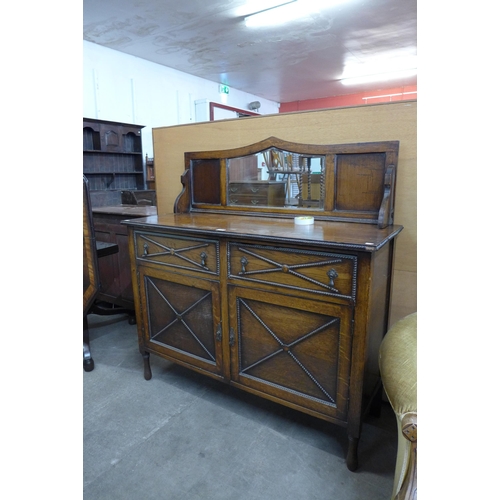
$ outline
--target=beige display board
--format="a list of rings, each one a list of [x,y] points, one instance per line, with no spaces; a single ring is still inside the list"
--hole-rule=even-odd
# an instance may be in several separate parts
[[[398,163],[394,223],[405,226],[403,232],[399,235],[396,247],[395,267],[390,324],[417,310],[417,101],[400,102],[260,116],[154,128],[153,136],[158,214],[171,213],[176,199],[182,188],[180,178],[185,168],[184,153],[189,152],[237,148],[258,142],[272,136],[288,141],[312,144],[337,144],[396,140],[400,142]]]

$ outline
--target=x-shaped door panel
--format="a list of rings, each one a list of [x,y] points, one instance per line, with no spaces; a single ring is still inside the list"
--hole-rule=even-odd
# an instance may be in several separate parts
[[[160,278],[150,271],[147,275],[143,276],[145,299],[148,303],[147,334],[147,343],[168,352],[171,356],[179,358],[213,371],[217,371],[220,346],[216,338],[217,325],[220,321],[219,316],[219,303],[217,290],[211,282],[203,280],[182,283],[183,279],[178,277],[178,282]]]
[[[233,374],[241,383],[276,395],[287,393],[287,399],[294,398],[297,403],[324,410],[325,405],[335,414],[343,412],[346,408],[351,340],[349,308],[332,305],[330,315],[325,314],[325,306],[320,313],[317,302],[277,296],[273,294],[242,289],[233,291],[235,312],[235,347],[237,360],[232,360]]]

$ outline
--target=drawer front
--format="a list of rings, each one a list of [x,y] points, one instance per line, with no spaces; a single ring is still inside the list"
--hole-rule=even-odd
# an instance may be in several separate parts
[[[150,262],[174,268],[197,271],[218,276],[220,273],[220,261],[219,242],[215,240],[201,239],[203,238],[180,237],[176,235],[162,234],[151,232],[135,231],[134,236],[135,253],[137,261],[146,262]]]
[[[229,197],[229,203],[235,205],[239,205],[262,206],[268,206],[268,200],[267,195],[263,196],[255,195],[251,195],[231,194]]]
[[[247,194],[248,195],[268,197],[267,196],[269,185],[268,183],[260,183],[262,184],[247,182],[243,182],[239,183],[233,182],[229,184],[229,194],[232,195],[236,194],[241,195]]]
[[[355,301],[357,276],[357,257],[345,254],[321,252],[267,246],[249,245],[242,245],[231,243],[228,247],[228,272],[231,279],[278,286],[296,290],[314,292],[322,295],[346,298]]]
[[[234,182],[229,184],[228,194],[230,204],[257,206],[283,206],[285,198],[285,183],[281,182],[270,183],[266,182],[260,183],[253,183],[249,182],[239,183]]]

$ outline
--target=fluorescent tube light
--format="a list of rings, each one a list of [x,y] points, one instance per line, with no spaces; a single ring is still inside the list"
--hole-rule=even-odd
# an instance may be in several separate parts
[[[246,0],[246,3],[238,8],[235,12],[237,16],[245,17],[263,11],[279,7],[285,4],[295,0]]]
[[[272,25],[283,24],[300,16],[300,9],[297,9],[298,4],[297,0],[293,0],[277,6],[266,9],[246,17],[245,18],[245,23],[247,27],[269,26]]]
[[[367,83],[372,83],[385,81],[389,81],[395,79],[409,77],[417,75],[417,68],[404,70],[384,73],[383,73],[346,78],[340,80],[342,84],[347,85],[353,85]]]
[[[244,20],[247,27],[258,27],[282,24],[306,16],[312,12],[318,12],[320,9],[335,6],[348,0],[291,0],[247,16]]]

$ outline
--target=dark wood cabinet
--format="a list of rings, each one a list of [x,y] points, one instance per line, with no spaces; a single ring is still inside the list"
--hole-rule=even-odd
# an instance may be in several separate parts
[[[155,191],[145,190],[145,174],[142,151],[141,125],[95,119],[83,118],[83,172],[88,180],[95,234],[99,241],[118,245],[118,253],[100,258],[98,263],[101,286],[98,300],[108,305],[134,311],[134,300],[131,280],[127,230],[120,222],[128,218],[138,218],[156,214],[155,199]],[[108,313],[107,309],[102,309],[102,313]]]
[[[87,177],[93,206],[118,205],[122,190],[136,190],[145,189],[145,175],[142,151],[142,143],[141,130],[144,126],[111,121],[83,118],[83,173]]]
[[[124,221],[129,231],[129,242],[140,351],[144,358],[145,379],[152,377],[148,356],[152,353],[247,391],[346,428],[349,442],[346,461],[350,471],[358,467],[357,449],[364,407],[379,387],[378,347],[388,326],[393,265],[396,237],[403,228],[392,224],[396,164],[395,143],[375,143],[370,146],[360,144],[347,147],[320,147],[331,169],[339,161],[327,155],[360,153],[362,172],[356,176],[355,158],[350,157],[350,184],[340,186],[341,192],[351,192],[353,197],[363,198],[367,180],[363,177],[376,151],[376,171],[380,170],[378,153],[390,158],[378,179],[390,190],[383,195],[384,185],[377,187],[379,208],[360,202],[361,217],[356,213],[357,201],[352,199],[347,212],[342,213],[334,206],[335,192],[326,193],[327,204],[332,210],[303,210],[300,214],[320,215],[310,227],[295,224],[295,211],[271,207],[229,207],[231,184],[225,174],[225,155],[242,153],[234,150],[194,154],[186,153],[188,169],[182,177],[185,189],[178,198],[174,213]],[[220,182],[212,182],[213,192],[206,194],[195,183],[215,172],[220,172]],[[333,175],[327,168],[328,186],[336,190]],[[292,145],[292,151],[300,151],[301,145]],[[203,155],[208,159],[204,170]],[[314,145],[305,152],[314,152]],[[258,150],[253,144],[248,150]],[[196,172],[189,171],[194,164]]]
[[[98,262],[101,287],[98,300],[134,311],[134,304],[130,260],[128,249],[128,236],[127,229],[121,222],[127,219],[141,218],[151,215],[156,215],[156,206],[124,206],[94,207],[92,210],[94,229],[97,240],[107,243],[113,243],[118,245],[118,253],[101,257]]]

